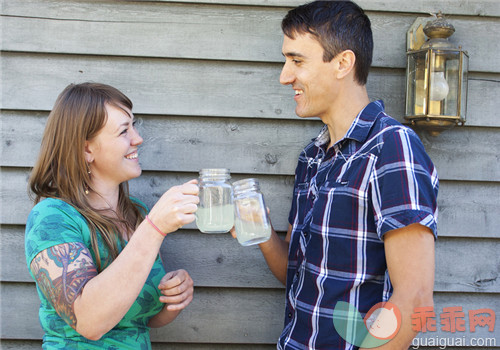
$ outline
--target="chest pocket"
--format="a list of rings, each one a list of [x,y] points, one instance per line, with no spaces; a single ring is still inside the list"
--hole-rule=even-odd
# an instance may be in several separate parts
[[[343,232],[348,235],[350,231],[355,231],[359,229],[358,225],[365,221],[366,215],[372,215],[370,197],[370,183],[377,158],[374,154],[368,153],[360,155],[354,155],[347,160],[343,165],[337,168],[333,167],[324,180],[323,184],[318,184],[317,197],[314,203],[312,219],[312,230],[326,233],[333,231],[338,234]]]
[[[310,189],[311,187],[309,182],[306,182],[297,184],[296,189],[296,204],[298,212],[297,213],[298,222],[294,223],[297,228],[301,229],[304,222],[305,217],[307,213],[310,209],[312,205],[312,201],[315,199],[310,195]]]

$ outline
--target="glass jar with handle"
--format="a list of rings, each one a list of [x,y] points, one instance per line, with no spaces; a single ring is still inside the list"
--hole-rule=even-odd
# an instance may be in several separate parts
[[[251,178],[233,182],[235,216],[234,223],[237,240],[241,245],[246,246],[262,243],[268,240],[271,235],[271,226],[263,196],[260,190],[260,186],[257,179]]]
[[[212,169],[202,169],[199,173],[199,194],[200,202],[196,214],[196,224],[200,231],[204,233],[224,233],[229,231],[234,225],[234,214],[232,186],[229,182],[230,177],[230,173],[229,169],[221,168],[214,168]]]

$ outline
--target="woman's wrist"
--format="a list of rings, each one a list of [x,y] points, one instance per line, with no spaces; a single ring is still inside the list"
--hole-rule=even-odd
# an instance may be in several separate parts
[[[145,219],[151,227],[161,235],[164,237],[166,237],[167,233],[163,232],[153,221],[149,216],[150,215],[146,215],[145,218]]]

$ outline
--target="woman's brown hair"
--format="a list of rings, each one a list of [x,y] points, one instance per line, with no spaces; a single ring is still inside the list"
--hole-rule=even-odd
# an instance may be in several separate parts
[[[106,104],[122,109],[125,107],[131,110],[133,106],[129,98],[115,88],[108,85],[96,83],[84,83],[68,85],[58,97],[48,118],[43,136],[39,155],[31,174],[29,182],[30,195],[36,205],[42,198],[59,198],[76,208],[85,218],[89,224],[92,247],[95,253],[98,271],[102,271],[102,265],[98,247],[97,235],[100,235],[113,260],[118,256],[119,251],[118,242],[123,245],[123,237],[120,233],[119,227],[124,225],[127,229],[126,236],[133,232],[142,220],[145,209],[130,200],[127,181],[119,185],[119,197],[116,217],[107,215],[102,212],[91,207],[85,194],[92,190],[91,183],[91,175],[84,156],[85,142],[95,137],[107,121]]]

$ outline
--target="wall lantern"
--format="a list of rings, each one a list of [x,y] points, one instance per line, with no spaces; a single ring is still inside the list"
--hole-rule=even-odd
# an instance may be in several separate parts
[[[467,82],[468,68],[468,55],[460,46],[457,48],[447,40],[455,31],[454,27],[444,19],[440,11],[434,20],[430,21],[428,17],[418,17],[407,33],[407,59],[406,82],[406,108],[405,119],[418,128],[425,130],[431,135],[435,136],[459,123],[463,125],[466,120]]]

